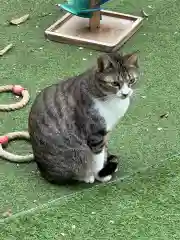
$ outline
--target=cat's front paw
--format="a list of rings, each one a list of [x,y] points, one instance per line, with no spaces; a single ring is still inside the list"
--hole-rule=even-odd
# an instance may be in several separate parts
[[[94,183],[95,179],[95,178],[92,174],[92,176],[85,178],[84,181],[86,183],[92,183],[90,184]]]
[[[97,176],[96,179],[97,180],[101,182],[108,182],[112,179],[112,175],[107,175],[109,176],[101,177]]]

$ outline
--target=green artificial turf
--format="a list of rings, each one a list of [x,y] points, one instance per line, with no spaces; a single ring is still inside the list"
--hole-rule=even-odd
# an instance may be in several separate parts
[[[83,184],[76,187],[61,187],[50,185],[39,176],[34,163],[18,165],[4,161],[0,161],[0,220],[2,224],[1,239],[93,239],[180,239],[178,216],[179,212],[179,202],[178,197],[180,189],[179,171],[180,167],[178,155],[180,146],[179,90],[180,86],[179,56],[180,50],[179,40],[180,4],[179,0],[129,0],[125,1],[113,0],[106,4],[107,9],[133,14],[139,14],[142,8],[149,13],[149,18],[145,21],[143,26],[124,47],[124,51],[140,50],[140,65],[143,73],[135,98],[127,115],[111,135],[110,146],[111,151],[120,155],[121,168],[116,179],[126,177],[123,183],[119,181],[106,185],[92,186]],[[44,37],[44,30],[64,14],[55,7],[56,1],[32,0],[28,2],[21,0],[14,0],[8,1],[2,0],[0,10],[0,48],[11,42],[16,46],[4,56],[0,58],[0,84],[20,84],[29,89],[31,100],[28,106],[18,111],[7,113],[0,113],[0,134],[13,131],[27,130],[27,119],[30,106],[38,91],[44,87],[57,81],[57,79],[80,73],[92,64],[99,53],[90,49],[80,49],[76,46],[65,45],[48,41]],[[7,20],[30,12],[30,19],[19,27],[7,25]],[[9,148],[18,153],[28,153],[31,149],[25,142],[18,142]],[[0,99],[2,104],[16,99],[6,94],[1,94]],[[9,208],[15,217],[4,219],[3,215]],[[165,112],[169,112],[168,118],[159,118]],[[43,212],[39,212],[42,206],[44,208]],[[72,231],[72,225],[77,227]],[[133,174],[140,170],[140,174]],[[65,233],[64,238],[60,233]],[[83,61],[84,57],[88,61]]]
[[[74,240],[84,239],[89,240],[93,239],[98,240],[110,239],[117,240],[131,239],[146,240],[159,240],[180,239],[180,233],[179,228],[180,220],[179,216],[180,212],[180,201],[179,197],[180,191],[180,158],[175,157],[167,160],[146,171],[139,172],[121,181],[111,184],[99,186],[69,197],[63,199],[57,203],[51,204],[47,208],[11,219],[3,225],[0,234],[1,239],[38,240],[50,239],[57,240],[61,239]]]

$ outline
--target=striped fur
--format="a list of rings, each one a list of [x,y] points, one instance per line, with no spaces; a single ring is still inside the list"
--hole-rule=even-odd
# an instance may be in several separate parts
[[[121,106],[130,99],[130,94],[121,92],[126,84],[128,90],[132,91],[132,87],[137,79],[137,58],[136,54],[132,54],[123,56],[117,53],[102,55],[98,60],[96,66],[77,76],[61,81],[46,88],[37,96],[32,106],[29,116],[29,130],[33,151],[37,165],[44,178],[51,182],[61,184],[67,183],[76,180],[91,183],[96,179],[100,181],[105,181],[112,177],[105,178],[104,174],[99,173],[107,163],[106,139],[107,132],[113,129],[108,129],[106,116],[102,114],[104,113],[110,99],[115,99],[119,106],[116,110],[115,104],[112,111],[121,111]],[[96,101],[104,107],[102,113],[97,106]],[[110,177],[111,171],[106,171]],[[117,120],[122,117],[119,113]],[[108,168],[115,169],[112,166]],[[99,177],[103,174],[103,178]]]

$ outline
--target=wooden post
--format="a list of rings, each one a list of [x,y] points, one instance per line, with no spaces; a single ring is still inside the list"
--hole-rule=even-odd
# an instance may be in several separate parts
[[[93,12],[93,16],[90,18],[89,23],[90,31],[96,31],[99,27],[100,29],[100,21],[101,15],[100,11],[95,11],[97,12]],[[100,0],[89,0],[90,2],[90,8],[100,7]]]

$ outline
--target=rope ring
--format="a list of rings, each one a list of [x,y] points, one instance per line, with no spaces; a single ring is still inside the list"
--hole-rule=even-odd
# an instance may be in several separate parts
[[[29,101],[30,97],[28,91],[21,86],[19,85],[7,85],[5,86],[0,86],[0,93],[5,92],[11,92],[16,95],[18,96],[22,96],[22,98],[19,102],[12,104],[0,104],[0,111],[13,111],[21,108],[25,106]]]
[[[7,146],[10,141],[17,139],[21,140],[25,140],[29,141],[30,139],[29,133],[27,132],[11,132],[4,136],[0,136],[0,157],[7,160],[11,162],[17,163],[30,162],[34,160],[34,158],[33,154],[25,155],[19,155],[13,154],[9,152],[4,150],[3,147],[4,146],[6,145]]]

